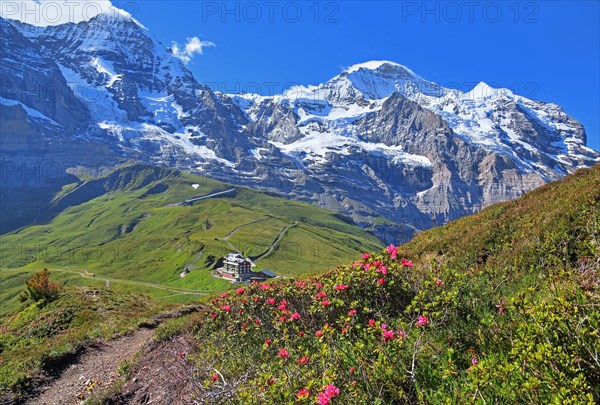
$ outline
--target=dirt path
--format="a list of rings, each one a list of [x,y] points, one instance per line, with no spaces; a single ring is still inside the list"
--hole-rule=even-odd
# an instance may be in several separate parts
[[[235,228],[228,234],[224,237],[219,239],[226,241],[234,234],[239,230],[245,227],[247,227],[254,224],[271,220],[276,219],[278,219],[278,217],[271,217],[267,218],[258,220],[245,224],[239,226]]]
[[[68,273],[78,275],[86,279],[93,280],[108,281],[112,284],[125,284],[144,287],[152,288],[167,291],[179,295],[191,295],[202,296],[212,291],[189,290],[189,289],[170,287],[159,284],[140,281],[112,278],[108,278],[102,275],[94,276],[86,270],[69,270],[53,268],[48,269],[52,272]],[[22,269],[7,269],[2,271],[5,273],[10,273],[8,272],[17,273],[27,271]]]
[[[75,363],[66,368],[57,379],[50,382],[36,398],[30,400],[25,404],[38,405],[56,405],[77,404],[83,399],[88,399],[92,391],[103,391],[121,379],[117,370],[124,360],[132,360],[137,352],[141,353],[154,332],[150,329],[139,329],[131,334],[99,345],[89,349],[80,356]]]
[[[262,259],[267,256],[272,252],[283,237],[288,231],[289,229],[298,225],[298,221],[294,221],[293,223],[288,225],[282,230],[271,244],[268,250],[265,252],[261,254],[254,259],[254,262],[257,263]]]
[[[208,195],[200,196],[193,197],[183,201],[166,205],[168,207],[174,207],[186,205],[190,205],[194,202],[226,194],[231,193],[236,191],[234,187],[230,189],[226,190],[209,194]]]
[[[109,398],[109,403],[115,405],[154,404],[152,405],[165,404],[170,405],[189,404],[194,403],[191,399],[195,392],[195,384],[192,378],[192,365],[188,360],[180,358],[180,354],[194,354],[198,346],[198,342],[188,333],[154,345],[148,349],[132,369],[130,377],[118,393]]]

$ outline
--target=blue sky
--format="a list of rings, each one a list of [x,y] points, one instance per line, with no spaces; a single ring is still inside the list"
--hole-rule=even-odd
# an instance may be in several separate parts
[[[215,43],[215,47],[204,47],[202,55],[195,55],[188,64],[198,80],[226,92],[241,90],[266,94],[279,93],[291,84],[314,84],[326,81],[347,66],[364,61],[385,59],[404,64],[428,80],[466,91],[482,80],[496,87],[506,87],[526,97],[559,104],[586,127],[589,146],[600,151],[600,1],[450,1],[446,2],[392,1],[371,2],[351,1],[299,2],[286,0],[246,2],[198,1],[157,1],[112,3],[129,11],[169,46],[173,40],[183,45],[187,38],[195,37]]]

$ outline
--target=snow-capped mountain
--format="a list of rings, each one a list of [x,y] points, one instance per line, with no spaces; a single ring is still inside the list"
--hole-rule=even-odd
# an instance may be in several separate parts
[[[94,166],[126,158],[202,173],[237,184],[263,188],[340,211],[362,226],[372,227],[376,233],[388,241],[404,241],[418,231],[476,211],[489,204],[510,199],[578,168],[600,163],[600,154],[586,147],[585,129],[558,106],[527,99],[504,89],[494,89],[482,82],[466,93],[429,82],[402,65],[382,60],[353,65],[322,85],[290,87],[284,94],[268,97],[253,94],[233,95],[216,93],[196,80],[183,62],[128,13],[100,14],[84,22],[39,27],[0,18],[2,63],[0,69],[3,84],[0,93],[2,156],[38,159],[41,154],[27,145],[41,144],[45,159],[51,157],[71,166]],[[52,84],[54,98],[35,97],[40,88]]]
[[[555,178],[557,171],[563,174],[572,166],[593,164],[597,157],[596,153],[585,146],[586,138],[584,129],[577,121],[567,115],[559,106],[535,101],[516,95],[508,89],[494,89],[482,82],[466,93],[453,89],[448,89],[423,79],[404,66],[389,61],[373,61],[352,66],[326,83],[318,86],[294,87],[281,96],[271,97],[258,97],[254,95],[230,96],[245,111],[250,121],[259,123],[265,119],[264,112],[269,110],[268,106],[287,108],[296,116],[295,122],[298,132],[274,130],[270,139],[279,147],[289,151],[306,151],[316,159],[322,159],[327,152],[327,144],[339,145],[341,140],[349,142],[353,140],[383,141],[384,145],[402,146],[393,134],[381,140],[381,131],[373,128],[370,133],[368,127],[356,133],[358,120],[370,114],[380,114],[385,103],[395,93],[440,116],[452,130],[454,135],[469,144],[508,156],[525,171],[540,171],[547,180]]]

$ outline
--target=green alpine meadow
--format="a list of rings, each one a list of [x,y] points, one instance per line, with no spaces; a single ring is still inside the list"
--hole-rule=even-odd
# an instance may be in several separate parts
[[[285,277],[321,272],[351,259],[359,252],[378,248],[384,243],[336,213],[248,189],[235,187],[205,178],[171,170],[139,165],[126,165],[101,177],[66,185],[49,203],[47,209],[55,214],[44,224],[31,226],[0,236],[2,247],[2,271],[0,278],[2,284],[3,312],[11,309],[22,286],[20,282],[43,268],[54,269],[57,278],[68,284],[94,283],[103,285],[106,279],[113,287],[141,291],[168,301],[183,301],[197,298],[198,294],[229,289],[231,282],[216,277],[211,273],[225,254],[238,252],[255,259],[255,270],[275,268],[278,276]],[[192,271],[180,278],[186,266]]]

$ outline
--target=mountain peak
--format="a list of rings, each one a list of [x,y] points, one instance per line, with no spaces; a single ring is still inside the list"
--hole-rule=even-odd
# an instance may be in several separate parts
[[[344,72],[348,74],[356,72],[362,69],[369,70],[378,70],[383,67],[390,67],[396,69],[401,69],[406,71],[413,75],[417,76],[414,72],[405,66],[398,64],[398,63],[385,60],[373,60],[353,65],[345,69]]]
[[[136,19],[132,15],[126,11],[113,6],[111,6],[109,10],[104,10],[87,21],[96,20],[106,22],[123,22],[127,23],[132,22],[142,28],[148,29]]]
[[[80,2],[60,2],[48,0],[25,0],[13,3],[11,7],[0,7],[0,17],[11,20],[14,20],[31,25],[40,27],[55,26],[70,23],[78,23],[91,20],[98,17],[108,19],[130,20],[142,27],[144,26],[138,21],[128,12],[115,6],[108,0],[96,0],[92,1],[88,0]]]
[[[373,60],[350,66],[339,75],[332,79],[335,83],[341,79],[351,82],[352,86],[368,99],[381,99],[386,97],[395,92],[399,92],[405,96],[409,96],[417,94],[439,97],[448,91],[436,83],[427,81],[406,66],[394,62],[383,60]]]
[[[472,90],[464,95],[468,98],[475,99],[486,98],[495,96],[499,93],[499,89],[495,89],[486,83],[482,81],[475,86]]]

